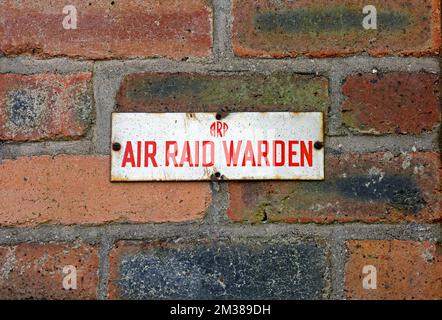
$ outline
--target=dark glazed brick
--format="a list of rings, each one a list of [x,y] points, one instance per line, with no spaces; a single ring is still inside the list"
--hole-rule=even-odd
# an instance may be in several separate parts
[[[290,73],[280,73],[269,75],[254,74],[232,75],[208,75],[184,73],[141,73],[129,75],[123,81],[117,99],[117,111],[128,112],[211,112],[222,111],[226,112],[257,111],[318,111],[327,112],[329,104],[328,89],[328,82],[325,78],[306,75],[298,75]]]
[[[233,22],[232,31],[232,39],[235,55],[243,57],[266,57],[275,58],[294,57],[302,55],[314,57],[325,57],[367,53],[373,56],[398,55],[411,55],[420,56],[430,54],[437,54],[441,42],[440,25],[440,0],[373,0],[365,2],[354,0],[340,0],[314,1],[308,0],[286,1],[260,0],[232,0],[232,9]],[[365,30],[362,25],[363,20],[368,15],[363,13],[363,8],[368,5],[376,6],[377,13],[377,29]]]
[[[283,243],[256,241],[252,243],[208,243],[204,242],[180,244],[160,243],[140,245],[119,243],[111,254],[111,277],[110,294],[111,298],[133,299],[318,299],[322,298],[325,282],[326,261],[325,250],[322,246],[312,241],[293,243]]]
[[[338,178],[323,185],[323,190],[330,192],[332,188],[336,187],[337,192],[343,196],[357,200],[361,200],[369,202],[385,202],[392,206],[402,210],[409,214],[418,214],[421,209],[425,206],[425,201],[419,188],[416,182],[412,177],[402,176],[385,176],[377,181],[373,177],[361,176],[356,176],[345,178]]]
[[[254,22],[256,32],[289,33],[326,32],[344,32],[349,29],[356,30],[361,30],[361,23],[365,16],[362,11],[351,8],[338,7],[330,9],[302,9],[284,12],[272,12],[260,13],[256,15]],[[378,30],[383,31],[403,30],[409,26],[409,19],[404,13],[398,12],[386,11],[378,14]]]
[[[326,180],[319,182],[297,181],[245,182],[229,182],[230,203],[227,215],[234,221],[239,222],[259,223],[263,221],[272,222],[305,223],[314,222],[318,223],[351,222],[360,221],[369,223],[386,222],[420,221],[431,222],[440,220],[441,197],[440,192],[441,180],[438,174],[441,166],[438,153],[413,153],[396,156],[388,153],[326,155]]]

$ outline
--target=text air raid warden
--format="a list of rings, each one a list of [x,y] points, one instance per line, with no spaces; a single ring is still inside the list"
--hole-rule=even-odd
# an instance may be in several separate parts
[[[323,125],[323,114],[319,112],[300,113],[284,112],[248,113],[231,113],[223,117],[213,113],[113,113],[112,118],[112,181],[146,181],[209,180],[214,178],[228,180],[266,180],[275,179],[293,180],[297,179],[308,180],[322,180],[324,176]]]

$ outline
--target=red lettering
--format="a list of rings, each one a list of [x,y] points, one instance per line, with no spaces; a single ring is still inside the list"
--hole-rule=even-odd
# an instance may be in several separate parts
[[[202,165],[204,167],[209,167],[214,165],[215,152],[214,147],[214,143],[211,141],[203,141],[202,144],[202,150],[203,154]],[[210,146],[210,162],[208,161],[207,152],[207,147]]]
[[[213,122],[210,127],[210,130],[211,136],[216,137],[216,123],[218,122]]]
[[[218,121],[217,124],[217,137],[222,137],[223,135],[222,130],[222,126],[223,128],[222,122]]]
[[[124,154],[122,163],[122,167],[126,167],[126,165],[129,161],[131,165],[133,167],[135,167],[135,161],[134,157],[132,144],[131,141],[127,141]]]
[[[137,143],[137,167],[141,167],[141,155],[142,143],[143,142],[139,141]]]
[[[223,146],[224,152],[226,159],[227,166],[232,166],[232,161],[235,168],[238,164],[238,162],[239,154],[241,149],[242,141],[238,141],[236,149],[235,150],[234,142],[230,140],[230,147],[228,150],[226,141],[223,141]]]
[[[305,164],[305,160],[307,160],[308,166],[311,167],[313,166],[313,142],[311,141],[308,142],[308,151],[307,148],[305,141],[301,141],[301,152],[300,150],[301,156],[301,166],[304,166]]]
[[[258,165],[259,167],[262,166],[262,159],[266,160],[265,161],[265,165],[267,166],[271,166],[270,165],[268,158],[268,141],[258,141]],[[263,149],[262,146],[264,146],[264,150],[261,149]]]
[[[189,141],[186,141],[184,144],[183,151],[180,162],[179,166],[182,167],[184,166],[184,162],[188,162],[189,163],[189,167],[193,167],[193,164],[190,151],[190,146]]]
[[[170,158],[172,160],[175,167],[179,166],[178,165],[176,158],[178,154],[178,146],[176,141],[166,141],[166,161],[165,165],[168,166],[169,166],[170,161],[169,163]],[[169,151],[171,147],[171,146],[175,147],[173,151]]]
[[[273,165],[276,167],[280,167],[284,166],[285,162],[285,146],[284,141],[280,140],[277,140],[273,141]],[[278,153],[278,149],[277,146],[280,146],[280,151],[281,155],[280,160],[279,162],[277,158]]]
[[[212,123],[210,127],[210,132],[213,137],[224,137],[228,129],[228,127],[227,123],[219,121],[216,121]]]
[[[252,146],[252,142],[249,140],[247,140],[246,145],[245,152],[244,150],[244,155],[242,163],[242,166],[246,166],[246,162],[251,162],[251,164],[253,167],[257,165],[256,164]]]
[[[293,148],[294,145],[298,145],[299,143],[299,141],[295,141],[291,140],[288,144],[289,145],[288,150],[289,166],[292,167],[298,167],[299,165],[299,163],[294,161],[293,159],[297,154],[297,153]]]
[[[149,158],[151,162],[153,166],[154,167],[158,167],[157,163],[155,158],[157,150],[157,145],[155,141],[145,141],[145,149],[144,166],[147,167],[148,167]],[[152,147],[152,151],[149,151],[150,148],[148,147]]]
[[[225,136],[228,129],[228,127],[227,123],[223,122],[223,132],[222,136]]]

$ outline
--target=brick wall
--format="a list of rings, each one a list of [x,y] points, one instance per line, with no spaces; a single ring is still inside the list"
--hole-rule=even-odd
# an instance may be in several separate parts
[[[0,217],[0,298],[133,299],[166,298],[431,299],[442,299],[441,165],[440,154],[441,91],[439,50],[441,43],[439,0],[308,1],[237,0],[95,1],[0,1]],[[109,183],[110,115],[114,111],[173,112],[224,111],[322,111],[326,116],[326,181]],[[369,4],[378,8],[378,30],[362,29],[363,7]],[[65,5],[74,5],[77,14],[76,29],[65,29]],[[66,291],[64,282],[71,271],[66,266],[76,269],[76,287]],[[375,290],[373,284],[374,269],[377,277]]]

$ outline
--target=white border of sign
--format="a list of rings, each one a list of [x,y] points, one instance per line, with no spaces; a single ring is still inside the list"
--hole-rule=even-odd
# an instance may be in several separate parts
[[[222,116],[216,113],[116,113],[112,113],[111,155],[111,181],[190,181],[223,180],[324,180],[324,135],[323,112],[244,112],[232,113]],[[238,162],[231,161],[235,150],[238,151]],[[203,146],[203,141],[213,141]],[[285,143],[274,143],[281,140]],[[176,157],[172,154],[176,151]]]

